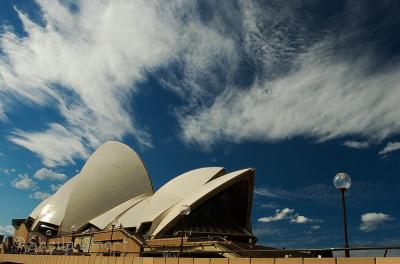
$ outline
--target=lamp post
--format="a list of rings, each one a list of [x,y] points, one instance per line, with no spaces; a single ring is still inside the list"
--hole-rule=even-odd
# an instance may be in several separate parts
[[[345,257],[350,257],[348,240],[347,229],[346,209],[345,200],[345,192],[350,188],[351,184],[351,179],[349,175],[345,173],[339,173],[337,174],[336,174],[333,180],[334,186],[335,184],[336,189],[340,190],[342,199],[342,213],[344,229],[345,250]]]
[[[77,227],[74,225],[71,226],[71,232],[73,236],[77,230]]]
[[[110,242],[109,253],[110,256],[111,252],[111,247],[113,244],[113,240],[112,242],[113,237],[114,229],[117,224],[117,220],[114,220],[111,224],[111,233]]]
[[[48,248],[48,243],[49,237],[52,235],[52,231],[50,230],[48,230],[45,232],[46,236],[46,246],[45,253]]]
[[[75,234],[77,231],[77,227],[74,225],[71,226],[71,230],[72,238],[71,236],[72,244],[72,248],[71,250],[73,251],[75,239]]]
[[[182,252],[183,246],[184,231],[185,232],[186,232],[185,221],[185,217],[190,214],[190,207],[187,205],[182,205],[180,212],[180,215],[182,215],[182,227],[183,231],[181,233],[181,239],[179,255],[180,256]]]

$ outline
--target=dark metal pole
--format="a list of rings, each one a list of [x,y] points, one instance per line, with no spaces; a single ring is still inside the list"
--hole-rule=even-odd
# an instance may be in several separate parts
[[[72,245],[70,246],[72,247],[71,249],[72,253],[75,246],[75,231],[72,231],[71,238],[72,243],[71,241]],[[68,250],[68,254],[69,254],[71,253],[69,247]]]
[[[115,225],[112,225],[111,237],[110,240],[109,254],[110,256],[111,248],[112,244],[113,246],[113,240],[112,242],[113,237],[113,233],[114,231]]]
[[[183,241],[185,229],[185,215],[183,215],[182,224],[181,240],[179,253],[179,257],[181,256],[183,248]]]
[[[92,251],[91,248],[91,244],[93,236],[92,234],[90,237],[88,249],[88,252]]]
[[[47,235],[46,237],[46,247],[44,251],[45,253],[46,251],[46,250],[48,247],[48,241],[49,237]]]
[[[345,243],[344,247],[346,248],[345,251],[345,256],[346,258],[350,257],[349,246],[348,242],[347,225],[346,210],[345,199],[345,195],[346,189],[344,188],[341,189],[342,199],[342,211],[344,230],[344,235]]]

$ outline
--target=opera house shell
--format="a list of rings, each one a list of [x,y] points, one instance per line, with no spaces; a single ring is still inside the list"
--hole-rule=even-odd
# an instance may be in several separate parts
[[[251,211],[255,170],[250,168],[228,173],[221,167],[209,167],[196,169],[179,175],[164,185],[158,190],[154,192],[150,177],[145,166],[137,153],[127,146],[118,142],[110,141],[101,146],[88,160],[79,173],[68,181],[54,194],[45,200],[32,211],[28,218],[30,231],[44,232],[49,229],[56,231],[58,235],[68,234],[75,230],[79,232],[108,229],[112,226],[118,226],[147,238],[158,238],[175,234],[184,228],[190,230],[192,236],[206,236],[212,234],[219,234],[246,238],[253,237],[251,226]]]

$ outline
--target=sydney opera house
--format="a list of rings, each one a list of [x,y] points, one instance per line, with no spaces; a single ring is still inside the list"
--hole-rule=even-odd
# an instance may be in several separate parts
[[[88,252],[99,251],[109,252],[112,244],[114,251],[127,251],[141,254],[145,251],[150,252],[157,252],[189,249],[193,250],[201,245],[203,249],[209,244],[215,249],[216,241],[221,245],[225,243],[225,248],[233,243],[250,245],[257,240],[252,233],[251,220],[251,212],[255,170],[250,168],[228,173],[221,167],[210,167],[195,169],[177,176],[155,191],[146,167],[136,152],[126,145],[111,141],[98,148],[85,164],[80,172],[65,183],[57,192],[37,206],[26,219],[14,219],[13,224],[16,229],[14,240],[20,240],[20,246],[26,251],[32,241],[46,241],[46,250],[57,250],[69,243],[75,249]]]

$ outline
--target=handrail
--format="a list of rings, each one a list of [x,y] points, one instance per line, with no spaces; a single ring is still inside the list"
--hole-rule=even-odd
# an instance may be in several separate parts
[[[335,248],[303,248],[295,249],[297,248],[291,249],[251,249],[229,250],[209,251],[201,250],[194,252],[211,253],[231,253],[246,252],[250,253],[255,252],[253,253],[266,252],[299,252],[322,251],[338,251],[351,250],[355,251],[368,250],[394,250],[392,249],[400,250],[400,246],[381,246],[377,247],[351,247],[345,248],[347,247]],[[39,255],[57,255],[50,252],[43,253],[43,252],[26,253],[28,252],[5,252],[5,253]],[[94,253],[100,253],[98,252],[84,252],[80,253],[78,252],[74,252],[70,255],[82,255]],[[139,253],[134,251],[127,251],[125,252],[120,252],[124,254]],[[178,253],[180,250],[174,250],[168,249],[168,252],[173,253]]]
[[[374,250],[385,250],[383,257],[387,257],[388,250],[400,250],[400,246],[380,246],[378,247],[352,247],[344,248],[346,247],[336,248],[310,248],[288,249],[252,249],[230,250],[226,250],[208,251],[202,250],[191,252],[192,253],[196,252],[200,252],[204,254],[210,253],[211,254],[219,254],[224,255],[222,254],[237,253],[286,253],[301,252],[305,253],[306,252],[314,252],[314,253],[326,251],[331,251],[333,252],[349,250],[351,251]],[[178,253],[178,250],[168,250],[169,253]]]

